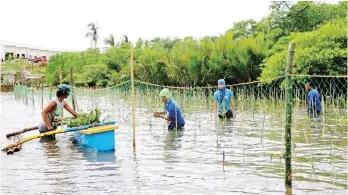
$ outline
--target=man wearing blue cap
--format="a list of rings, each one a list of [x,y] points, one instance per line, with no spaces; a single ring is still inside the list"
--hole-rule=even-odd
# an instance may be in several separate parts
[[[234,96],[232,91],[226,88],[225,80],[224,79],[220,79],[219,81],[218,79],[218,89],[214,94],[214,109],[215,119],[217,114],[217,108],[218,110],[218,117],[221,119],[225,118],[229,119],[233,118],[232,108],[233,110],[234,106],[234,103],[233,105],[232,99]]]
[[[63,111],[62,108],[64,108],[69,112],[76,118],[78,116],[77,112],[72,109],[65,101],[66,97],[67,99],[70,93],[72,95],[70,86],[65,84],[63,84],[58,86],[58,89],[56,93],[56,97],[50,101],[49,105],[42,111],[41,116],[42,114],[42,119],[39,125],[39,129],[40,133],[43,133],[54,129],[55,128],[53,124],[55,116],[59,116],[61,111]]]
[[[171,98],[171,94],[167,88],[166,88],[162,90],[159,95],[161,99],[164,104],[164,109],[165,107],[166,112],[156,112],[154,113],[154,117],[158,117],[167,120],[169,125],[168,128],[169,131],[176,129],[178,130],[179,129],[183,128],[185,124],[185,121],[182,114],[180,109],[176,102]]]

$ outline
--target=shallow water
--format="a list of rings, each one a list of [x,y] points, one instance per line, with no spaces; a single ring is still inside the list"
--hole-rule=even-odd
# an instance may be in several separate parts
[[[147,108],[144,102],[136,110],[136,151],[133,150],[132,143],[131,111],[128,101],[95,98],[91,100],[81,96],[77,98],[81,108],[90,108],[97,104],[108,114],[107,119],[119,121],[120,129],[116,131],[116,151],[99,153],[92,150],[77,147],[69,141],[71,134],[60,134],[56,136],[56,141],[45,143],[33,140],[24,144],[22,150],[12,155],[1,152],[1,194],[142,194],[284,194],[284,159],[280,157],[284,154],[283,140],[283,123],[281,114],[265,114],[261,112],[238,111],[235,121],[214,123],[211,119],[211,113],[199,108],[200,112],[185,112],[186,125],[183,132],[168,132],[164,121],[152,117],[153,108]],[[303,109],[294,109],[292,158],[293,178],[293,194],[347,194],[347,188],[347,126],[341,121],[337,122],[336,117],[328,115],[319,122],[312,124],[304,118]],[[35,126],[40,118],[41,101],[38,97],[33,104],[30,99],[27,105],[21,100],[15,100],[12,93],[1,93],[1,148],[7,144],[5,134],[29,126]],[[224,171],[222,166],[223,151],[226,157]],[[23,134],[25,137],[39,132],[34,131]]]

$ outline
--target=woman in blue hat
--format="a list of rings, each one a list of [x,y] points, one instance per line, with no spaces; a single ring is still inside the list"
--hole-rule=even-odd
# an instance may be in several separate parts
[[[219,81],[218,79],[218,89],[214,94],[214,109],[215,119],[217,116],[217,109],[218,111],[218,117],[221,119],[225,118],[229,119],[233,118],[233,114],[232,109],[233,111],[234,105],[232,99],[234,96],[232,91],[228,89],[226,89],[225,81],[224,79],[220,79]]]
[[[71,108],[65,101],[66,97],[67,99],[70,93],[72,95],[70,86],[65,84],[63,84],[58,86],[58,89],[56,93],[56,97],[52,99],[47,107],[43,110],[41,114],[42,118],[39,125],[39,129],[40,133],[42,133],[53,130],[55,128],[53,124],[55,116],[59,116],[63,109],[64,108],[69,112],[76,118],[79,114]]]
[[[171,94],[167,88],[166,88],[162,90],[159,95],[161,99],[164,104],[164,109],[165,107],[166,112],[156,112],[154,113],[154,117],[157,117],[162,118],[168,121],[168,129],[169,131],[177,129],[181,129],[184,127],[185,123],[185,121],[180,109],[176,102],[171,98]]]

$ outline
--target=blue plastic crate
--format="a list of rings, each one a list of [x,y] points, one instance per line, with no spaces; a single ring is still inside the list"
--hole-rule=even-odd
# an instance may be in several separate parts
[[[86,146],[86,147],[95,149],[99,151],[104,151],[111,150],[115,149],[115,130],[119,127],[115,125],[108,125],[106,126],[96,127],[81,131],[78,132],[74,134],[74,136],[80,146],[81,145]]]

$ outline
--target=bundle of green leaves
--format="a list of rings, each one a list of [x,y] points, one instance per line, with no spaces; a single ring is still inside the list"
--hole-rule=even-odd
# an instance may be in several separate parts
[[[70,118],[67,122],[67,126],[70,127],[85,126],[83,125],[95,124],[100,122],[99,117],[100,119],[101,111],[97,108],[94,109],[88,113],[83,113],[79,114],[77,118],[71,119]]]

